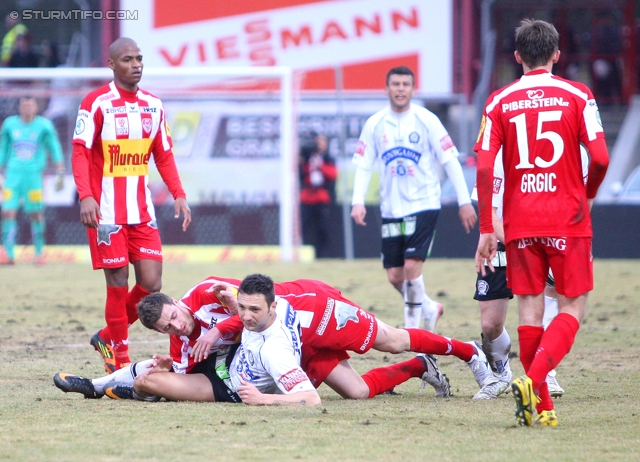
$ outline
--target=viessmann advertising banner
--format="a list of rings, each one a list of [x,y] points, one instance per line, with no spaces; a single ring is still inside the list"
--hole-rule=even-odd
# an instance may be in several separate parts
[[[418,76],[417,85],[421,92],[433,94],[450,94],[452,89],[452,0],[240,0],[230,1],[190,0],[186,2],[171,0],[121,0],[121,9],[136,10],[138,19],[134,21],[121,21],[121,35],[133,38],[140,44],[147,66],[290,66],[295,69],[308,71],[304,84],[306,88],[333,88],[333,70],[337,65],[343,67],[345,87],[353,89],[378,89],[383,85],[385,72],[394,65],[408,64]]]
[[[406,65],[415,71],[420,94],[450,95],[452,91],[452,5],[450,0],[244,0],[228,1],[190,0],[187,4],[170,0],[121,0],[121,9],[138,10],[137,21],[120,21],[121,35],[133,38],[141,46],[146,67],[253,66],[291,66],[298,74],[303,73],[300,97],[295,109],[297,123],[296,134],[303,136],[311,131],[326,134],[330,140],[330,153],[337,157],[341,174],[349,174],[350,158],[365,120],[387,103],[383,90],[386,72],[393,66]],[[240,102],[211,100],[204,96],[183,101],[164,98],[178,166],[190,202],[194,204],[266,204],[279,202],[281,172],[279,120],[279,102],[258,99]],[[377,97],[367,100],[346,101],[342,106],[346,140],[343,154],[339,150],[340,127],[336,99],[310,100],[305,90],[331,90],[335,88],[334,68],[342,67],[345,90],[366,90]],[[171,202],[171,198],[158,175],[153,172],[150,185],[156,203]],[[154,80],[143,76],[142,87],[153,91]]]

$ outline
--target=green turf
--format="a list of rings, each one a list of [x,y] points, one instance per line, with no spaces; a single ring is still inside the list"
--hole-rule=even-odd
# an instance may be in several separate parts
[[[48,460],[81,461],[254,459],[259,460],[589,460],[640,460],[640,261],[595,261],[596,289],[590,296],[588,312],[572,351],[558,369],[558,379],[567,394],[555,402],[561,425],[557,428],[521,428],[515,425],[513,399],[507,395],[490,402],[471,402],[477,387],[466,365],[455,358],[440,358],[440,369],[450,377],[454,398],[437,399],[432,389],[421,390],[418,378],[397,387],[398,395],[383,395],[367,401],[344,401],[324,385],[319,390],[324,403],[319,408],[251,407],[243,405],[190,403],[149,403],[83,399],[78,394],[64,394],[53,386],[52,377],[58,370],[92,377],[104,374],[100,358],[88,343],[90,336],[103,325],[104,276],[84,265],[63,265],[0,267],[0,460]],[[378,260],[343,261],[331,260],[307,264],[242,264],[207,265],[165,264],[163,292],[178,298],[194,283],[209,275],[240,277],[252,272],[263,272],[280,281],[304,277],[319,279],[339,287],[345,295],[393,326],[403,324],[401,297],[390,287]],[[439,333],[464,340],[479,339],[479,312],[472,298],[475,278],[472,260],[429,260],[424,268],[428,294],[442,302],[446,311],[438,326]],[[168,338],[135,325],[130,333],[132,360],[142,360],[154,353],[167,353]],[[409,353],[396,356],[374,352],[351,359],[359,372],[412,357]],[[507,322],[514,350],[518,352],[516,304],[512,301]],[[518,359],[511,362],[515,374],[523,372]]]

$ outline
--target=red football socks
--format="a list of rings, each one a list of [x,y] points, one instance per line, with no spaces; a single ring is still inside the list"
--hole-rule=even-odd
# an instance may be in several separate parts
[[[416,358],[389,366],[373,369],[362,375],[363,380],[367,383],[370,391],[369,398],[393,389],[397,385],[403,383],[413,377],[421,377],[425,371],[424,363],[417,357]]]
[[[550,371],[556,367],[569,352],[574,342],[577,333],[579,329],[579,323],[577,319],[568,313],[559,313],[552,321],[542,336],[534,358],[527,373],[533,383],[534,389],[538,389]]]
[[[541,338],[544,333],[544,328],[541,326],[522,325],[517,328],[520,347],[520,351],[519,356],[525,372],[527,375],[532,362],[537,350]]]
[[[448,338],[428,331],[423,329],[411,328],[406,329],[410,336],[410,348],[412,352],[439,355],[453,355],[466,362],[470,361],[475,353],[475,349],[473,345],[453,339]]]
[[[105,319],[107,323],[111,344],[114,350],[116,362],[116,368],[120,368],[119,364],[130,362],[128,351],[128,327],[126,303],[128,291],[127,286],[121,287],[107,286],[107,293],[105,313]]]
[[[127,296],[126,301],[126,306],[128,322],[129,326],[130,326],[138,320],[138,316],[137,307],[138,302],[151,293],[141,286],[136,283]]]

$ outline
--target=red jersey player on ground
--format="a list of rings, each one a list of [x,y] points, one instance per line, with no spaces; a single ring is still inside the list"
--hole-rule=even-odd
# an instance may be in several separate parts
[[[88,94],[80,105],[74,134],[72,160],[74,177],[80,200],[80,220],[87,228],[93,268],[104,270],[107,288],[105,316],[107,326],[91,338],[91,343],[103,356],[107,372],[112,372],[130,362],[128,351],[128,326],[137,320],[136,303],[145,296],[161,289],[162,259],[161,243],[148,184],[148,164],[151,156],[175,200],[175,217],[184,216],[182,227],[185,231],[191,222],[191,215],[171,151],[172,145],[162,102],[155,96],[138,88],[143,68],[142,55],[137,44],[129,38],[119,38],[110,45],[109,67],[114,71],[114,81]],[[128,287],[129,261],[134,265],[136,284],[129,293]]]
[[[477,271],[485,274],[484,259],[489,263],[496,253],[497,242],[492,223],[491,209],[494,158],[502,146],[505,181],[503,217],[507,256],[507,278],[514,293],[518,295],[520,358],[527,375],[515,380],[512,384],[516,405],[516,416],[519,424],[532,425],[534,405],[538,413],[535,424],[556,427],[558,420],[545,381],[546,376],[570,350],[582,320],[588,292],[593,289],[590,207],[608,167],[608,154],[596,103],[590,90],[583,84],[566,80],[551,74],[552,65],[559,60],[558,34],[553,25],[543,21],[524,20],[516,30],[515,60],[523,66],[525,75],[515,82],[495,92],[488,98],[477,143],[475,149],[478,153],[478,188],[481,234],[475,259]],[[559,300],[559,313],[545,331],[542,325],[544,309],[544,290],[549,268],[553,269]],[[579,144],[586,145],[591,158],[585,189]]]

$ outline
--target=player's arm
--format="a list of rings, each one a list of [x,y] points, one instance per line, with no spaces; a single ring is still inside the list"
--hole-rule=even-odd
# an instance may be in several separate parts
[[[373,164],[376,156],[376,152],[375,141],[372,134],[374,122],[370,118],[365,124],[354,154],[351,161],[356,165],[352,197],[352,207],[351,216],[357,225],[366,226],[365,217],[366,217],[365,198],[372,175]]]
[[[64,180],[65,168],[62,147],[55,127],[51,121],[46,120],[46,128],[43,139],[45,145],[51,156],[52,161],[55,167],[57,177],[55,184],[55,190],[58,191],[62,190],[64,186]]]
[[[604,138],[597,138],[586,145],[590,156],[590,160],[588,172],[588,177],[586,186],[587,198],[589,201],[590,206],[597,193],[599,187],[604,179],[609,163],[609,156],[605,140]]]
[[[10,135],[5,123],[3,123],[0,134],[0,170],[3,170],[6,163],[9,157],[10,146],[11,144]]]
[[[494,229],[494,232],[497,238],[500,242],[505,243],[504,226],[502,219],[499,218],[497,214],[497,207],[492,207],[492,221]]]
[[[477,215],[471,203],[471,199],[460,163],[457,157],[451,159],[442,165],[443,166],[456,191],[459,208],[459,217],[466,232],[469,233],[470,231],[475,225],[477,221]]]
[[[93,108],[94,96],[90,94],[82,102],[79,109],[74,134],[72,154],[72,171],[80,202],[80,214],[82,224],[87,227],[97,228],[101,219],[100,208],[95,197],[93,197],[90,182],[90,166],[93,155],[92,148],[102,129],[103,119],[102,112]]]
[[[321,405],[321,399],[316,390],[299,391],[287,394],[266,394],[262,393],[253,385],[247,382],[243,381],[236,391],[244,403],[248,405],[271,405],[275,406],[284,405],[315,406]]]

